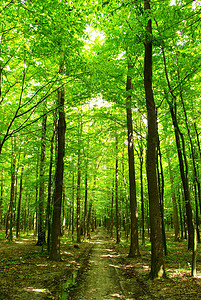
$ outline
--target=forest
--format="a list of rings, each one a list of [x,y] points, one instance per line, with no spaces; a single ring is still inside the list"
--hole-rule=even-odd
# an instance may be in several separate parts
[[[2,0],[0,6],[0,218],[0,286],[9,286],[11,278],[5,264],[10,265],[24,240],[37,246],[29,251],[30,259],[45,259],[45,263],[61,267],[65,257],[64,245],[77,253],[77,259],[90,257],[90,241],[100,235],[105,235],[112,240],[115,251],[123,254],[128,264],[138,262],[145,273],[142,278],[161,279],[159,285],[169,281],[170,275],[168,262],[172,256],[176,258],[185,253],[178,265],[188,269],[187,281],[201,278],[200,242],[201,200],[201,118],[201,2],[196,0],[143,0],[78,0],[74,1],[54,0]],[[0,299],[10,299],[5,288],[5,294],[0,295]],[[196,291],[190,299],[200,299]],[[160,298],[121,298],[126,299],[164,299]],[[147,268],[143,267],[143,257],[146,257]],[[188,299],[180,296],[165,299]],[[6,283],[1,280],[6,275]],[[68,299],[88,299],[74,297]],[[101,297],[96,299],[114,299]]]

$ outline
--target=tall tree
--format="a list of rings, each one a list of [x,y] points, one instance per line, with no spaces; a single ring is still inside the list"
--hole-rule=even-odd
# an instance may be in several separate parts
[[[128,151],[129,173],[129,180],[130,198],[130,202],[131,224],[131,236],[130,240],[131,240],[130,246],[129,257],[133,257],[140,254],[139,250],[138,233],[138,218],[137,209],[136,188],[135,171],[134,150],[134,144],[132,116],[131,99],[131,94],[132,88],[131,77],[129,73],[127,76],[127,80],[126,89],[128,93],[126,105],[127,121],[128,143]],[[130,63],[128,66],[128,74],[132,66]]]
[[[41,245],[45,244],[45,216],[44,212],[45,198],[45,177],[44,179],[45,173],[45,160],[46,154],[45,156],[46,146],[46,131],[47,115],[45,114],[42,121],[42,128],[41,143],[41,147],[40,166],[40,171],[39,178],[40,176],[39,189],[38,208],[38,238],[37,245]]]
[[[116,216],[116,242],[119,243],[120,243],[120,230],[119,213],[119,205],[118,188],[118,184],[119,168],[118,151],[118,141],[117,132],[116,135],[116,153],[115,170],[115,200]]]
[[[150,17],[147,21],[146,32],[145,48],[144,69],[144,82],[146,101],[147,115],[148,125],[147,148],[147,178],[148,184],[149,206],[150,223],[151,237],[151,271],[150,275],[151,279],[163,277],[165,273],[164,266],[163,254],[162,233],[160,214],[159,196],[157,179],[156,166],[156,151],[158,134],[157,133],[157,128],[156,111],[152,85],[152,23]],[[149,15],[150,9],[150,0],[144,0],[144,8],[145,12]]]
[[[80,215],[81,211],[80,207],[81,195],[81,159],[81,145],[82,127],[82,113],[79,112],[81,119],[81,120],[78,125],[78,161],[78,166],[77,183],[77,242],[80,243],[81,241],[81,217]]]
[[[65,97],[65,91],[63,86],[58,91],[58,111],[59,116],[58,119],[58,148],[56,169],[55,180],[55,188],[53,196],[53,212],[52,225],[51,236],[50,259],[53,260],[60,260],[60,246],[61,224],[61,218],[62,198],[63,184],[64,164],[65,142],[65,133],[66,127],[64,107]],[[63,70],[64,66],[62,64],[60,67],[60,73],[63,74]]]
[[[17,210],[16,228],[16,238],[19,238],[20,227],[20,223],[21,209],[22,192],[23,190],[23,178],[24,166],[22,166],[21,172],[20,183],[20,187],[19,196]]]
[[[6,238],[10,240],[8,241],[12,241],[13,239],[13,234],[14,216],[14,200],[15,186],[16,168],[16,138],[12,139],[12,149],[11,168],[11,178],[10,197],[10,201],[7,215],[6,228]]]

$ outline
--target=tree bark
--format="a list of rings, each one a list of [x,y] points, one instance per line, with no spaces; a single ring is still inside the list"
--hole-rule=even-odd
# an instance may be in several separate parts
[[[38,238],[37,245],[41,245],[45,244],[45,218],[44,211],[45,191],[45,182],[44,178],[45,172],[45,154],[46,148],[45,150],[46,144],[46,126],[47,116],[46,114],[43,118],[42,123],[42,127],[41,146],[41,150],[40,169],[40,181],[39,190],[38,209]]]
[[[77,183],[77,243],[80,243],[81,241],[81,219],[80,212],[81,214],[80,208],[81,194],[80,196],[81,182],[81,148],[80,141],[81,143],[82,125],[82,121],[81,119],[81,124],[79,124],[78,133],[78,166]]]
[[[86,166],[85,181],[85,196],[84,211],[84,239],[88,238],[87,237],[87,204],[88,200],[87,202],[88,198],[88,176],[87,171],[88,173],[87,168],[87,163],[86,161]]]
[[[158,182],[159,191],[160,207],[161,215],[162,233],[163,242],[164,252],[166,256],[167,254],[167,250],[166,235],[165,231],[164,214],[164,179],[162,161],[162,156],[160,148],[160,141],[159,136],[158,134],[157,151],[158,155],[157,156],[157,164]],[[157,126],[157,132],[158,130],[158,124]]]
[[[90,240],[91,236],[91,216],[92,204],[92,200],[89,205],[89,208],[87,220],[87,236]]]
[[[71,207],[71,223],[72,229],[71,227],[72,240],[74,240],[74,188],[75,190],[74,183],[74,171],[73,169],[72,180],[72,192]]]
[[[148,126],[147,149],[147,176],[148,186],[149,204],[149,208],[151,236],[151,268],[150,277],[151,279],[163,277],[165,275],[163,255],[162,234],[160,214],[159,198],[157,178],[156,169],[156,160],[157,132],[157,125],[155,104],[154,100],[152,84],[152,40],[151,42],[152,28],[151,19],[149,19],[146,30],[147,32],[147,37],[145,43],[144,75],[144,83],[146,100],[147,114]],[[150,10],[150,0],[144,0],[144,7],[146,13]]]
[[[17,213],[16,228],[16,238],[19,238],[20,226],[20,222],[21,206],[21,201],[22,197],[23,185],[22,186],[23,182],[23,174],[24,168],[23,166],[21,171],[20,186],[19,197],[18,204]]]
[[[130,93],[132,89],[131,77],[128,74],[127,78],[127,82],[126,89],[129,94],[127,98],[126,110],[127,114],[127,121],[128,143],[128,153],[129,175],[129,179],[130,201],[130,209],[131,223],[131,227],[130,246],[129,257],[133,257],[141,255],[140,254],[139,248],[138,231],[138,217],[137,208],[136,189],[135,170],[134,149],[133,127],[132,120],[131,98],[131,94]],[[132,66],[128,65],[128,73]]]
[[[2,211],[3,197],[3,191],[4,193],[3,184],[3,171],[2,169],[1,181],[1,185],[0,200],[0,229],[2,229]]]
[[[16,146],[16,140],[14,139],[12,146],[12,151],[11,170],[11,183],[10,196],[10,200],[8,212],[7,216],[6,237],[9,241],[12,241],[13,239],[13,225],[14,215],[13,217],[14,209],[14,200],[15,194],[14,196],[15,190],[15,185],[16,167],[16,154],[15,150]]]
[[[113,234],[114,218],[114,211],[113,213],[114,207],[114,183],[112,183],[111,196],[111,220],[110,224],[111,222],[110,229],[110,234],[111,238],[113,238]]]
[[[55,178],[55,188],[53,198],[53,202],[54,206],[53,209],[52,230],[51,237],[50,260],[60,260],[60,246],[61,224],[61,216],[62,198],[63,182],[64,164],[65,142],[65,131],[66,127],[65,118],[64,106],[65,96],[64,87],[61,87],[58,92],[59,115],[58,124],[58,145],[57,162]],[[59,72],[62,72],[62,66]]]
[[[53,120],[54,118],[53,125],[53,131],[51,140],[50,153],[49,171],[48,186],[48,191],[47,210],[46,215],[47,229],[48,233],[47,234],[47,247],[48,253],[50,253],[50,249],[51,231],[51,220],[52,212],[51,208],[52,192],[52,173],[53,161],[53,157],[54,143],[56,131],[56,114],[54,111]]]
[[[181,177],[184,191],[184,195],[186,211],[187,222],[188,232],[188,249],[193,249],[194,239],[194,229],[192,217],[192,209],[190,201],[190,193],[188,179],[188,174],[187,165],[186,167],[186,171],[185,171],[183,158],[181,149],[182,149],[179,136],[180,130],[179,132],[179,127],[176,116],[173,106],[169,103],[171,115],[175,133],[176,144],[177,146],[177,151],[179,160],[180,172]],[[184,148],[184,141],[182,144]]]
[[[173,178],[171,165],[168,153],[167,155],[168,159],[169,172],[171,187],[171,195],[173,207],[173,213],[174,217],[173,218],[174,226],[175,238],[174,236],[175,241],[179,241],[180,240],[179,233],[179,223],[178,212],[176,200],[176,197],[174,189],[174,183]]]
[[[114,174],[116,175],[115,178],[115,197],[116,213],[116,242],[119,243],[120,243],[120,230],[119,225],[120,227],[119,222],[119,213],[118,192],[118,142],[117,133],[116,135],[116,165],[115,169],[116,173]]]

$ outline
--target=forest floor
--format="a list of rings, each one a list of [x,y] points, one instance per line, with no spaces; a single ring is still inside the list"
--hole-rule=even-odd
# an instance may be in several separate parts
[[[129,246],[127,242],[122,240],[121,244],[116,244],[114,239],[111,239],[102,228],[98,228],[92,235],[92,240],[83,242],[78,245],[67,238],[63,238],[61,250],[62,258],[62,262],[53,262],[48,259],[47,251],[36,245],[36,239],[32,236],[21,238],[10,243],[4,239],[0,239],[0,300],[5,299],[27,299],[31,300],[40,299],[72,299],[76,300],[80,299],[95,299],[99,300],[106,299],[171,299],[201,299],[201,249],[200,244],[198,249],[197,270],[197,278],[191,278],[191,252],[187,250],[186,240],[179,243],[172,242],[173,238],[168,233],[168,254],[165,258],[165,262],[167,278],[163,280],[147,280],[150,269],[150,244],[148,240],[145,246],[140,247],[141,256],[133,259],[128,257]]]

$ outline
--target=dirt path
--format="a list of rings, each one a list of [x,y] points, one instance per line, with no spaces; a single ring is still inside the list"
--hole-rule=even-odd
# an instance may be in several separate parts
[[[104,230],[100,228],[97,233],[93,240],[94,245],[92,253],[90,259],[88,269],[82,274],[81,279],[77,287],[72,290],[69,299],[79,300],[84,299],[90,300],[91,299],[95,299],[99,300],[104,299],[126,299],[123,294],[123,292],[118,278],[117,267],[114,263],[117,256],[116,252],[110,248],[110,244],[109,241],[105,235]]]

